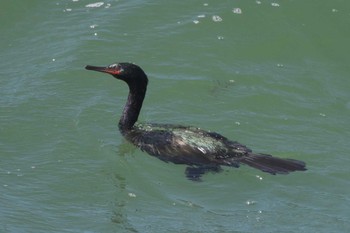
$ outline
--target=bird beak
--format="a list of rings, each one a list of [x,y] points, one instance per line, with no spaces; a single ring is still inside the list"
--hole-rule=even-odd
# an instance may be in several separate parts
[[[87,65],[84,69],[91,70],[99,72],[107,73],[112,75],[116,75],[120,74],[121,70],[119,69],[115,69],[117,68],[109,66],[107,67],[102,67]]]

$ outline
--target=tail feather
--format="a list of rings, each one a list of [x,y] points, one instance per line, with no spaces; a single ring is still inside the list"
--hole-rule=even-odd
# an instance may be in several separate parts
[[[290,172],[299,171],[303,171],[307,170],[306,168],[306,164],[302,161],[291,159],[286,159],[274,157],[270,156],[272,155],[262,154],[255,154],[251,153],[246,156],[242,158],[240,162],[260,170],[274,175],[279,174],[287,174]]]

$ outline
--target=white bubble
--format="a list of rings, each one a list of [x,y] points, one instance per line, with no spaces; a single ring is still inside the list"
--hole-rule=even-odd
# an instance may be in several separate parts
[[[212,20],[215,22],[221,22],[222,20],[223,19],[219,16],[217,15],[213,15],[215,16],[212,16]]]
[[[105,2],[97,2],[95,3],[87,4],[85,7],[93,8],[100,7],[105,4],[103,3]]]
[[[234,8],[232,11],[233,13],[238,14],[242,14],[242,10],[239,8]]]
[[[136,194],[132,193],[128,193],[128,196],[131,197],[135,198],[136,196]]]
[[[270,4],[275,7],[279,7],[280,5],[277,3],[274,2]]]
[[[251,200],[249,200],[247,201],[246,202],[247,205],[252,205],[256,204],[256,201]]]

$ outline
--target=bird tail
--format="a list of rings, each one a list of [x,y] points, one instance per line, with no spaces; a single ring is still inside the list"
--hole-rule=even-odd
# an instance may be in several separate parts
[[[279,174],[287,174],[290,172],[299,171],[303,171],[307,170],[306,168],[306,164],[302,161],[291,159],[286,159],[274,157],[270,156],[272,155],[264,154],[255,154],[251,153],[241,158],[240,162],[260,170],[274,175]]]

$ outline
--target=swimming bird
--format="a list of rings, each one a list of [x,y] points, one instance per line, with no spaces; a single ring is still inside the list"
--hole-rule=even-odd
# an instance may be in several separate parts
[[[129,94],[118,125],[121,133],[126,139],[137,147],[151,155],[157,157],[161,160],[167,162],[171,162],[175,164],[183,164],[187,165],[185,172],[187,178],[194,181],[200,181],[202,175],[208,172],[219,172],[222,170],[221,166],[238,167],[242,164],[245,164],[265,172],[272,174],[287,174],[294,171],[302,171],[306,170],[306,166],[304,162],[299,160],[274,157],[268,154],[254,153],[248,147],[214,132],[204,130],[196,127],[168,124],[146,123],[139,123],[138,119],[146,93],[148,82],[147,74],[138,66],[131,63],[124,62],[122,63],[115,63],[105,67],[87,65],[85,69],[106,73],[111,75],[117,79],[125,81],[129,88]]]

